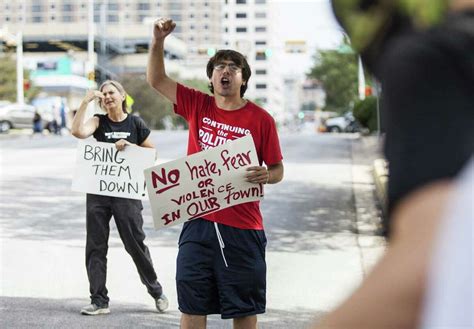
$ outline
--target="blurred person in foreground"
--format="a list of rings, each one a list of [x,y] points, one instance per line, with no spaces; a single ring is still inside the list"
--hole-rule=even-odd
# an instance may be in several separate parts
[[[222,319],[233,319],[234,328],[244,329],[253,329],[257,327],[257,314],[265,313],[266,303],[266,270],[265,253],[266,239],[263,227],[263,221],[258,202],[248,202],[227,208],[185,223],[180,236],[176,278],[179,308],[182,313],[181,328],[206,328],[208,314],[221,314]],[[176,82],[166,75],[164,63],[164,40],[174,29],[176,25],[171,19],[161,18],[155,22],[147,72],[148,81],[151,86],[173,103],[175,112],[185,118],[189,125],[188,154],[192,154],[250,134],[253,138],[260,165],[248,168],[247,181],[257,184],[275,184],[283,179],[283,163],[275,121],[266,111],[255,104],[243,98],[251,73],[250,68],[244,56],[234,50],[219,50],[207,63],[207,75],[209,79],[209,88],[213,96],[191,89]]]
[[[317,328],[415,328],[423,324],[426,329],[442,325],[472,327],[472,317],[468,316],[461,319],[453,313],[447,314],[442,324],[433,317],[433,312],[423,310],[426,305],[441,305],[440,295],[431,293],[435,287],[426,282],[438,282],[436,277],[441,268],[453,259],[440,260],[438,248],[446,248],[444,233],[439,227],[448,227],[453,223],[462,223],[470,239],[457,240],[451,236],[451,242],[470,256],[463,265],[455,264],[458,275],[453,279],[462,281],[469,292],[449,291],[454,295],[459,295],[459,299],[453,298],[457,309],[473,314],[472,284],[463,273],[472,273],[472,211],[472,175],[466,174],[461,177],[463,187],[456,187],[454,194],[452,181],[465,166],[468,173],[474,169],[467,165],[474,151],[474,0],[399,0],[395,1],[357,0],[352,1],[332,0],[336,16],[351,38],[352,44],[361,54],[364,64],[381,81],[383,90],[382,109],[385,116],[386,135],[384,151],[389,164],[388,203],[388,220],[385,224],[390,239],[386,252],[359,288],[340,306],[323,319]],[[463,199],[463,190],[470,191],[471,198]]]
[[[168,307],[168,301],[157,278],[148,247],[144,244],[145,234],[143,230],[142,204],[140,200],[91,194],[87,194],[86,209],[86,227],[87,231],[86,246],[86,267],[90,286],[91,304],[81,309],[81,314],[88,315],[110,314],[108,291],[106,287],[107,257],[110,219],[113,215],[121,239],[127,251],[131,256],[135,264],[141,280],[154,300],[158,311],[163,313]],[[141,118],[127,114],[126,93],[122,85],[118,81],[107,80],[100,86],[99,90],[89,90],[83,100],[73,120],[71,131],[72,135],[78,138],[83,139],[93,136],[98,142],[114,143],[118,151],[123,151],[128,145],[137,145],[141,147],[154,148],[149,136],[151,132]],[[104,114],[96,114],[85,122],[84,121],[88,105],[92,100],[98,100],[100,106],[108,113]]]

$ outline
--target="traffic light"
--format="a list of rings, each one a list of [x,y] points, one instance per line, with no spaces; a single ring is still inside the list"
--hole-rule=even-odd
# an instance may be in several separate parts
[[[92,71],[88,73],[88,80],[93,81],[95,81],[95,73],[96,72]]]
[[[28,91],[30,89],[31,85],[30,81],[28,79],[24,79],[23,82],[23,87],[24,91]]]

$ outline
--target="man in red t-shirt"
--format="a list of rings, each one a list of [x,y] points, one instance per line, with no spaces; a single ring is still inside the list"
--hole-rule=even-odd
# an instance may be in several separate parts
[[[206,328],[207,314],[220,314],[223,319],[234,319],[234,328],[257,328],[257,314],[265,313],[266,297],[266,274],[265,251],[266,240],[258,202],[249,202],[230,207],[184,224],[179,241],[176,278],[179,308],[182,313],[181,324],[182,328]],[[208,61],[207,74],[210,80],[209,88],[213,96],[188,88],[169,78],[166,74],[164,64],[164,40],[174,29],[176,25],[172,20],[162,18],[155,21],[147,73],[148,81],[153,88],[174,103],[175,112],[185,118],[189,125],[188,155],[214,147],[249,134],[253,137],[260,165],[248,168],[247,181],[257,184],[274,184],[280,182],[283,177],[282,157],[275,123],[272,117],[263,109],[243,98],[251,73],[250,68],[243,54],[230,50],[220,50]]]

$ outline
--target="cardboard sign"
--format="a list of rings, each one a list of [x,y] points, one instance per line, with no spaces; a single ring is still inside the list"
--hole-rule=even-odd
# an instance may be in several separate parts
[[[146,191],[143,172],[145,168],[152,166],[155,160],[155,150],[150,148],[145,148],[134,145],[129,145],[122,151],[117,150],[114,143],[97,142],[90,140],[80,140],[77,149],[77,158],[76,169],[72,184],[72,190],[75,191],[101,195],[127,198],[134,199],[142,199],[146,198]]]
[[[246,168],[259,165],[255,148],[251,134],[246,136],[211,149],[205,150],[187,157],[162,164],[145,170],[145,178],[154,221],[154,225],[156,229],[167,227],[242,203],[260,200],[263,196],[263,185],[245,182]]]

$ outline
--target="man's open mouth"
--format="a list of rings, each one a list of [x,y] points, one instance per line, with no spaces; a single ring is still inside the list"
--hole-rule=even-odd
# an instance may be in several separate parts
[[[222,80],[220,81],[222,86],[225,87],[229,86],[230,84],[230,80],[228,78],[224,77],[220,79]]]

